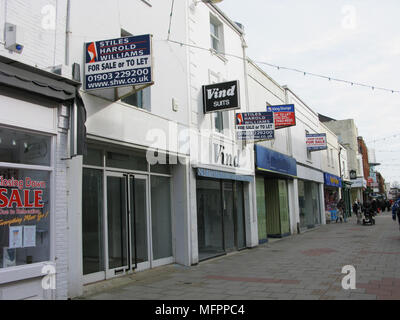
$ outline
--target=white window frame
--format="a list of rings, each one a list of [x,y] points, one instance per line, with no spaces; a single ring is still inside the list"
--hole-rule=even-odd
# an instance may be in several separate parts
[[[56,226],[55,211],[55,180],[56,146],[57,137],[53,134],[18,128],[11,128],[6,126],[2,126],[0,128],[16,130],[21,132],[41,135],[46,136],[51,138],[50,166],[44,166],[20,164],[4,162],[0,162],[0,168],[12,168],[24,170],[32,170],[50,172],[50,179],[49,177],[50,184],[49,190],[50,210],[49,235],[50,244],[49,253],[49,260],[41,262],[5,268],[0,268],[0,285],[45,276],[42,272],[44,266],[51,266],[56,267],[55,258],[55,230]]]
[[[211,14],[210,15],[210,36],[211,44],[210,42],[211,50],[212,50],[217,54],[223,57],[224,55],[224,34],[223,23],[215,16]],[[213,28],[216,30],[218,35],[213,34],[211,31],[211,25],[215,27]],[[216,40],[218,44],[218,49],[214,48],[214,44],[213,40]]]
[[[312,154],[308,149],[306,144],[306,157],[308,162],[312,162]],[[307,130],[305,130],[305,135],[307,138],[308,133],[309,134],[311,133]]]

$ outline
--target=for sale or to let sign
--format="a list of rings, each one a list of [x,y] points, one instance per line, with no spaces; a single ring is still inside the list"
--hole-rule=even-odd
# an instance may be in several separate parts
[[[236,123],[237,139],[240,140],[252,141],[265,140],[271,140],[275,138],[275,133],[274,112],[253,112],[251,113],[240,113],[236,114]]]
[[[139,86],[152,83],[152,39],[151,35],[142,35],[85,43],[85,50],[86,61],[85,66],[85,90],[91,90],[132,86]]]
[[[267,106],[267,110],[268,112],[272,112],[274,113],[275,125],[275,129],[280,129],[289,127],[294,126],[296,126],[295,109],[294,103],[289,105],[288,105]]]
[[[307,134],[306,137],[306,142],[308,151],[312,152],[313,151],[326,150],[327,148],[327,137],[325,133],[323,134]]]

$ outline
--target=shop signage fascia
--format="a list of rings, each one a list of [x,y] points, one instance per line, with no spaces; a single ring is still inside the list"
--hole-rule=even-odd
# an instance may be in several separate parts
[[[321,133],[323,134],[307,134],[306,137],[307,150],[310,152],[325,150],[328,148],[327,145],[327,138],[326,133]]]
[[[275,130],[296,126],[295,106],[294,104],[291,104],[287,105],[267,106],[267,112],[274,112]]]
[[[236,132],[238,140],[251,141],[262,141],[271,140],[275,139],[275,131],[274,112],[253,112],[249,113],[236,113]]]
[[[86,91],[110,89],[111,88],[134,87],[137,91],[153,84],[153,62],[152,35],[146,34],[147,35],[133,36],[85,43],[85,71],[84,88]]]
[[[225,146],[221,144],[217,143],[213,143],[214,160],[215,164],[229,167],[238,168],[240,167],[240,153],[238,150],[235,154],[227,151]]]
[[[297,177],[297,163],[295,159],[288,156],[255,144],[256,162],[256,169],[260,171],[267,172],[275,173],[289,176],[290,177]]]
[[[240,101],[240,84],[238,80],[232,81],[214,84],[206,85],[202,87],[203,95],[203,108],[205,114],[212,113],[220,111],[225,111],[236,110],[241,108]]]
[[[325,185],[333,187],[341,188],[342,186],[342,179],[339,177],[328,173],[324,173],[324,175]]]

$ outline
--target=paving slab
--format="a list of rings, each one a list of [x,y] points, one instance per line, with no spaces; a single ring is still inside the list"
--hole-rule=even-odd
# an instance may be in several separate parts
[[[272,241],[254,248],[203,262],[191,267],[172,265],[162,267],[85,287],[84,296],[77,299],[121,300],[252,300],[400,300],[400,274],[398,268],[400,264],[400,235],[398,225],[392,221],[390,212],[376,217],[376,226],[359,226],[352,217],[347,223],[325,225],[308,232]],[[356,273],[356,290],[343,290],[342,285],[342,268],[347,265],[355,266]]]

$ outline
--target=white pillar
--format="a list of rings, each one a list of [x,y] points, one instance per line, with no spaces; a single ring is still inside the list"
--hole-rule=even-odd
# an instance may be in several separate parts
[[[294,180],[289,182],[288,186],[289,206],[289,210],[291,226],[291,233],[295,235],[298,231],[297,227],[300,222],[300,211],[299,207],[298,190],[298,179],[294,179]]]
[[[254,178],[251,183],[245,183],[244,194],[244,198],[246,218],[246,243],[247,247],[253,247],[258,246],[259,242],[258,235],[258,217],[257,210],[256,187],[256,183]]]
[[[68,226],[69,238],[68,249],[69,253],[68,266],[68,297],[71,298],[81,296],[83,293],[83,261],[82,257],[83,253],[82,242],[82,183],[83,171],[82,167],[83,161],[83,156],[78,156],[68,161],[67,167],[68,189]]]
[[[198,238],[197,215],[197,199],[196,176],[195,171],[189,166],[189,182],[190,180],[189,187],[189,205],[190,227],[190,234],[191,256],[191,264],[197,264],[199,261]]]
[[[322,225],[326,224],[325,204],[325,201],[324,184],[320,183],[322,184],[319,184],[320,195],[320,199],[321,223]]]
[[[189,188],[189,164],[185,165],[177,165],[173,167],[172,177],[173,193],[173,199],[172,197],[174,219],[173,220],[174,226],[173,230],[175,243],[175,259],[176,263],[187,266],[191,266],[191,249],[190,240],[191,236],[190,221],[190,207],[189,198],[191,194]]]

